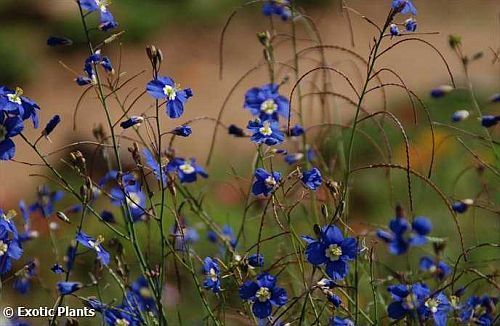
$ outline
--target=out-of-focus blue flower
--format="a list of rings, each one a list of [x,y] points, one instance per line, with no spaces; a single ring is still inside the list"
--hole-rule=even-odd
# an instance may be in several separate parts
[[[430,273],[440,280],[444,280],[451,272],[451,268],[444,262],[440,260],[436,260],[428,256],[425,256],[421,258],[419,265],[420,269],[422,270]]]
[[[431,94],[430,92],[431,97],[435,98],[439,98],[443,97],[447,94],[454,90],[453,86],[449,85],[442,85],[438,87],[431,90]]]
[[[184,125],[177,127],[171,131],[172,134],[183,137],[188,137],[192,134],[192,130],[190,126],[186,125]]]
[[[467,119],[469,116],[470,115],[469,111],[465,110],[459,110],[455,112],[454,112],[451,118],[451,121],[454,122],[459,122]]]
[[[456,212],[460,214],[464,213],[468,210],[469,206],[473,205],[474,203],[475,202],[471,199],[462,199],[464,200],[457,201],[453,203],[452,204],[452,209]]]
[[[175,158],[167,164],[167,172],[175,172],[179,177],[180,183],[191,183],[196,181],[198,175],[202,176],[203,178],[207,178],[208,176],[207,172],[199,165],[198,165],[194,159],[186,160],[182,158]]]
[[[481,125],[484,127],[489,128],[494,126],[497,125],[500,120],[500,115],[495,116],[493,115],[485,115],[481,117]]]
[[[111,189],[112,203],[116,206],[120,206],[124,204],[128,207],[132,218],[134,222],[141,220],[145,213],[146,209],[146,195],[142,192],[140,184],[132,173],[124,173],[121,178],[121,182],[120,183],[123,187],[116,186]]]
[[[115,73],[110,60],[107,56],[102,56],[100,50],[98,50],[93,54],[91,55],[85,60],[84,67],[85,76],[80,76],[75,79],[76,83],[80,86],[83,86],[91,84],[95,85],[97,82],[97,77],[95,69],[95,66],[98,65],[102,66],[105,71],[109,73]]]
[[[245,137],[245,134],[243,129],[233,124],[231,124],[228,128],[228,133],[236,137]]]
[[[184,110],[184,106],[186,102],[189,98],[193,96],[193,92],[190,88],[184,89],[180,89],[179,86],[176,86],[174,80],[169,77],[158,77],[158,78],[149,82],[146,89],[149,94],[156,99],[167,99],[166,106],[167,114],[171,119],[179,118],[183,114]]]
[[[344,238],[340,229],[334,225],[327,225],[322,227],[318,239],[315,239],[308,236],[301,237],[307,242],[307,246],[305,250],[305,254],[309,262],[315,266],[326,265],[326,274],[335,281],[344,279],[348,275],[349,267],[348,262],[356,258],[358,251],[356,239],[350,237]]]
[[[11,138],[16,136],[20,134],[24,127],[23,122],[20,118],[16,116],[8,117],[0,109],[0,160],[11,160],[15,155],[15,144]]]
[[[318,289],[319,288],[327,298],[329,302],[330,302],[337,308],[341,306],[342,302],[341,298],[333,292],[333,289],[338,286],[337,285],[334,281],[324,278],[317,282]]]
[[[101,217],[103,221],[110,223],[115,223],[116,221],[116,220],[112,212],[105,210],[104,210],[100,213],[100,217]]]
[[[61,201],[64,196],[64,191],[52,191],[46,184],[38,188],[37,197],[37,201],[29,206],[29,211],[32,213],[37,212],[41,213],[43,217],[47,218],[51,216],[55,211],[55,207],[54,207],[57,202]]]
[[[254,172],[255,180],[252,186],[252,193],[256,196],[261,194],[267,197],[275,188],[280,180],[281,176],[280,172],[273,172],[272,174],[261,168],[259,168]]]
[[[293,153],[285,155],[284,159],[287,164],[292,165],[296,164],[298,162],[303,159],[304,155],[303,153]]]
[[[420,246],[427,243],[426,235],[431,231],[432,225],[428,219],[424,217],[416,217],[411,225],[412,233],[410,230],[410,225],[404,217],[398,216],[389,222],[389,228],[392,232],[388,232],[383,230],[377,230],[377,236],[385,242],[389,244],[389,251],[395,255],[400,255],[406,253],[410,246]]]
[[[390,34],[393,36],[399,36],[400,34],[400,32],[398,26],[395,24],[391,24],[390,27]]]
[[[61,274],[65,273],[65,271],[62,265],[58,264],[54,264],[51,268],[51,271],[55,273],[56,274]]]
[[[306,187],[310,189],[315,191],[316,190],[320,187],[323,181],[321,173],[317,168],[312,168],[311,170],[307,171],[302,174],[301,180]]]
[[[22,96],[24,92],[21,88],[17,87],[15,91],[5,87],[0,87],[0,114],[4,114],[2,113],[5,112],[11,116],[16,116],[22,119],[23,121],[29,119],[32,121],[34,128],[38,128],[39,122],[38,112],[40,108],[37,103],[30,99],[26,97]]]
[[[237,244],[237,239],[234,234],[233,229],[227,224],[223,226],[222,231],[222,235],[230,244],[233,248],[235,248]],[[210,242],[216,243],[218,242],[218,238],[216,233],[214,231],[210,230],[207,233],[207,237]]]
[[[31,260],[23,268],[23,269],[16,273],[16,278],[13,286],[16,291],[22,294],[25,294],[29,292],[31,286],[31,282],[32,278],[36,275],[36,270],[37,266],[35,261]]]
[[[129,290],[126,295],[127,301],[137,309],[144,312],[148,311],[156,313],[157,310],[153,293],[150,289],[147,281],[144,276],[139,276],[130,286]]]
[[[490,98],[490,101],[494,103],[500,102],[500,93],[495,93],[497,94],[493,94]]]
[[[134,126],[140,126],[144,121],[144,117],[140,116],[131,116],[130,118],[126,120],[121,122],[120,125],[123,129],[127,129]]]
[[[203,283],[204,289],[210,289],[214,293],[219,293],[221,289],[220,278],[220,269],[219,265],[215,260],[210,257],[206,257],[203,262],[203,272],[206,278]]]
[[[355,326],[354,322],[351,320],[347,318],[343,318],[336,316],[330,318],[330,326]]]
[[[110,11],[107,8],[111,2],[110,0],[78,0],[80,5],[82,9],[90,12],[99,11],[100,15],[100,23],[99,28],[104,31],[111,29],[116,28],[118,25]]]
[[[241,299],[252,302],[252,313],[258,318],[263,319],[269,317],[272,312],[272,306],[279,307],[285,305],[288,299],[286,290],[276,285],[276,277],[267,273],[263,273],[257,276],[256,281],[247,281],[239,288],[239,294]]]
[[[244,107],[249,110],[251,113],[262,121],[272,120],[277,121],[279,116],[288,117],[289,105],[288,99],[278,93],[279,86],[276,84],[267,84],[261,87],[255,87],[248,90],[245,96],[245,100]]]
[[[57,284],[57,288],[60,295],[67,295],[71,294],[75,292],[83,287],[83,284],[79,282],[58,282]]]
[[[76,239],[79,243],[85,247],[95,251],[97,255],[97,257],[103,265],[108,265],[110,261],[110,256],[108,252],[103,248],[102,243],[105,239],[101,236],[95,239],[86,234],[82,230],[77,233]]]
[[[167,182],[167,171],[159,165],[158,161],[154,155],[147,149],[145,148],[143,151],[144,158],[146,159],[146,163],[147,165],[152,171],[157,180],[160,180],[160,175],[163,180],[163,184],[164,186]]]
[[[46,137],[48,137],[53,131],[56,127],[61,121],[61,119],[59,115],[55,115],[47,124],[42,132],[42,135]]]
[[[405,22],[405,27],[406,31],[411,32],[415,32],[417,28],[417,23],[415,19],[413,18],[408,18]]]
[[[398,12],[402,14],[408,14],[417,15],[417,11],[411,0],[393,0],[392,3],[392,8]]]
[[[192,227],[187,226],[184,219],[181,216],[180,221],[180,227],[176,220],[175,224],[172,228],[171,232],[174,239],[174,246],[176,250],[183,251],[187,250],[187,245],[191,245],[199,240],[199,235],[196,229]]]
[[[290,17],[291,19],[292,13],[290,7],[290,1],[288,0],[266,0],[263,5],[262,10],[262,12],[264,16],[268,16],[275,15],[280,17],[283,21],[287,21]]]
[[[72,40],[65,37],[62,37],[52,36],[47,39],[47,45],[52,47],[61,46],[68,46],[73,44],[73,42]]]
[[[284,141],[284,134],[279,128],[278,122],[272,120],[261,122],[259,119],[254,121],[249,121],[247,128],[253,133],[251,137],[251,141],[257,144],[265,144],[271,146],[279,144]]]
[[[461,322],[468,323],[474,322],[476,325],[487,326],[493,325],[494,317],[495,319],[494,313],[495,307],[497,303],[497,298],[493,298],[487,295],[483,295],[482,297],[477,296],[473,296],[469,297],[466,303],[461,308],[459,314],[459,318]]]
[[[73,268],[76,256],[77,249],[76,246],[76,241],[72,241],[68,248],[64,257],[64,260],[66,264],[66,268],[69,272]]]
[[[248,264],[253,267],[262,267],[264,264],[264,258],[262,254],[253,254],[249,256],[248,255],[247,261],[248,259]]]
[[[291,128],[290,131],[290,136],[293,137],[298,137],[303,135],[305,131],[304,132],[304,128],[299,124],[297,124]]]

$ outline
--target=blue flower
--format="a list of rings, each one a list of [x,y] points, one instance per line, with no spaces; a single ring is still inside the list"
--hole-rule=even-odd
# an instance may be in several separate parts
[[[116,326],[124,326],[122,325],[131,326],[137,326],[142,325],[141,321],[138,317],[138,315],[131,306],[127,305],[123,305],[116,308],[111,308],[105,309],[103,315],[104,315],[104,319],[107,325]]]
[[[120,125],[123,129],[127,129],[133,126],[140,126],[141,123],[144,122],[144,117],[140,116],[131,116],[130,118],[126,120],[121,122]]]
[[[79,282],[58,282],[57,284],[57,288],[60,295],[67,295],[71,294],[75,292],[83,287],[83,284]]]
[[[202,167],[198,165],[194,159],[188,160],[181,158],[176,158],[168,163],[167,168],[167,172],[175,172],[179,177],[181,183],[191,183],[196,181],[198,175],[202,176],[202,177],[207,179],[208,175]]]
[[[249,256],[248,255],[247,261],[248,259],[248,264],[253,267],[262,267],[264,264],[264,258],[262,254],[253,254]]]
[[[61,200],[64,196],[64,191],[52,191],[46,184],[38,188],[37,197],[37,201],[31,205],[30,204],[29,211],[32,213],[37,212],[37,211],[41,213],[43,217],[48,218],[53,214],[55,210],[54,205]]]
[[[251,137],[251,141],[257,144],[261,144],[263,143],[269,146],[277,145],[284,141],[284,134],[279,128],[278,122],[272,120],[268,121],[261,122],[259,119],[254,121],[249,121],[247,128],[254,133]]]
[[[65,37],[62,37],[52,36],[47,39],[47,45],[52,47],[61,46],[66,46],[74,44],[72,40]]]
[[[389,251],[395,255],[401,255],[408,251],[410,246],[421,246],[428,242],[426,236],[430,231],[432,226],[428,219],[423,217],[416,217],[411,226],[413,232],[410,232],[410,225],[406,219],[400,216],[393,218],[389,223],[389,228],[392,232],[388,232],[383,230],[377,230],[377,236],[385,242],[389,244]]]
[[[172,131],[171,132],[172,134],[183,137],[187,137],[191,135],[192,134],[192,130],[190,126],[186,125],[181,126],[177,127]]]
[[[18,239],[9,237],[8,232],[3,234],[0,238],[0,275],[3,275],[8,272],[11,268],[11,259],[19,260],[23,254],[23,250],[20,243]]]
[[[15,155],[15,145],[11,138],[20,134],[24,127],[23,122],[20,118],[16,116],[8,117],[0,110],[0,160],[11,160]]]
[[[85,247],[95,251],[97,255],[97,257],[103,265],[108,265],[110,261],[110,257],[109,253],[105,250],[101,244],[105,239],[101,236],[95,239],[86,234],[82,230],[77,233],[76,239],[79,243]]]
[[[392,3],[392,8],[396,11],[402,14],[408,14],[417,15],[417,11],[413,4],[411,0],[393,0]]]
[[[180,222],[181,226],[176,222],[171,231],[172,235],[174,239],[174,246],[176,250],[183,251],[187,250],[187,245],[194,243],[199,240],[199,236],[197,230],[194,228],[187,226],[183,218],[181,216]]]
[[[160,173],[163,180],[163,185],[167,184],[167,179],[166,175],[167,175],[166,171],[160,167],[160,166],[157,159],[156,158],[147,148],[143,149],[143,154],[146,160],[146,163],[148,166],[152,171],[157,180],[160,180]]]
[[[395,24],[391,24],[390,27],[390,34],[393,36],[399,36],[400,34],[400,32],[398,26]]]
[[[232,247],[235,248],[237,244],[237,239],[234,234],[233,229],[227,224],[223,226],[222,230],[222,234],[224,238],[226,238]],[[207,237],[210,242],[216,243],[218,242],[218,238],[216,233],[214,231],[210,230],[207,233]]]
[[[473,322],[477,325],[486,326],[493,325],[494,318],[495,318],[493,313],[497,302],[497,298],[492,298],[484,294],[482,297],[477,296],[473,296],[469,297],[465,305],[461,309],[459,314],[459,318],[461,322],[469,323]]]
[[[64,257],[64,261],[66,262],[66,267],[68,271],[72,270],[75,261],[77,249],[76,246],[76,241],[73,240],[68,248]]]
[[[262,12],[264,16],[268,16],[275,15],[280,17],[283,21],[287,21],[290,17],[291,19],[292,13],[290,7],[290,1],[288,0],[266,0],[264,3],[262,8]]]
[[[252,302],[252,313],[258,318],[263,319],[269,317],[272,312],[272,306],[279,307],[285,305],[288,299],[286,291],[283,288],[276,286],[276,277],[267,273],[258,274],[256,281],[247,281],[239,288],[239,294],[241,299]]]
[[[431,94],[430,92],[431,97],[435,98],[439,98],[443,97],[449,93],[454,90],[453,86],[447,85],[442,85],[438,87],[431,90]]]
[[[471,199],[465,199],[463,200],[457,201],[453,203],[452,204],[452,209],[456,212],[460,214],[464,213],[468,210],[469,206],[473,205],[474,201]]]
[[[415,19],[413,18],[408,18],[405,22],[405,27],[406,31],[411,32],[415,32],[417,28],[417,23]]]
[[[55,115],[47,124],[42,132],[42,135],[46,137],[48,137],[56,127],[61,121],[61,119],[59,115]]]
[[[354,322],[347,318],[343,318],[336,316],[330,318],[330,326],[355,326]]]
[[[63,267],[63,266],[59,264],[55,264],[49,269],[52,269],[50,270],[56,274],[62,274],[66,272]]]
[[[112,203],[116,206],[122,206],[124,203],[130,211],[131,216],[134,222],[138,221],[144,216],[146,204],[146,196],[142,191],[139,182],[135,178],[135,176],[131,173],[124,173],[121,178],[121,182],[120,184],[124,187],[114,187],[111,189]]]
[[[314,239],[308,236],[304,236],[303,239],[307,242],[307,246],[305,250],[305,254],[309,262],[316,266],[326,264],[326,274],[335,281],[344,279],[347,275],[349,270],[348,262],[356,258],[358,250],[356,239],[350,237],[344,238],[340,229],[334,225],[322,226],[318,239]]]
[[[428,256],[423,256],[420,261],[419,266],[422,271],[426,271],[430,273],[440,280],[444,280],[451,272],[451,270],[449,266],[444,262],[440,260],[437,260],[437,261],[432,258]]]
[[[459,110],[455,112],[454,112],[451,118],[451,121],[454,122],[460,122],[467,119],[468,118],[470,114],[469,111],[465,110]]]
[[[293,137],[298,137],[303,135],[305,131],[304,132],[304,128],[299,124],[297,124],[291,128],[290,131],[290,136]]]
[[[252,186],[252,193],[256,196],[261,194],[267,197],[276,187],[280,181],[281,175],[279,172],[272,172],[272,174],[261,168],[259,168],[254,172],[255,180]]]
[[[307,171],[302,174],[301,180],[306,187],[310,189],[315,191],[316,190],[321,186],[323,180],[320,171],[316,168],[312,168],[311,170]]]
[[[298,162],[303,159],[304,155],[303,153],[291,153],[293,154],[288,154],[284,156],[284,159],[287,164],[292,165],[296,164]]]
[[[392,285],[388,287],[388,289],[394,301],[387,306],[387,311],[390,318],[397,320],[401,319],[410,314],[416,312],[420,315],[422,314],[425,300],[430,294],[429,288],[425,284],[417,283],[413,285]]]
[[[494,103],[500,102],[500,93],[495,93],[497,94],[493,94],[490,98],[490,101]]]
[[[130,304],[134,305],[134,308],[137,308],[141,311],[147,311],[156,312],[157,310],[155,300],[153,293],[150,289],[147,281],[144,276],[141,276],[133,282],[130,286],[130,290],[126,293],[127,300]]]
[[[15,91],[5,87],[0,87],[0,114],[4,114],[2,113],[5,112],[12,116],[13,115],[17,116],[23,120],[31,119],[33,124],[34,128],[38,128],[39,124],[38,111],[41,108],[34,101],[26,97],[22,96],[24,92],[21,88],[17,87]]]
[[[333,288],[337,287],[337,284],[331,280],[324,278],[317,282],[317,285],[326,296],[329,302],[330,302],[337,308],[341,306],[342,302],[341,298],[333,292]]]
[[[206,257],[203,262],[203,272],[206,277],[203,285],[205,289],[209,289],[215,293],[219,293],[221,289],[220,278],[220,268],[218,263],[210,257]]]
[[[147,92],[153,97],[157,99],[166,99],[167,101],[166,106],[167,114],[171,119],[179,118],[183,114],[184,110],[184,105],[189,98],[193,96],[192,90],[189,88],[185,89],[181,89],[175,85],[174,81],[169,77],[158,77],[157,79],[150,81],[147,85]]]
[[[87,76],[80,76],[75,79],[76,83],[80,86],[84,86],[90,84],[97,84],[97,78],[96,73],[94,67],[97,65],[101,65],[105,71],[111,73],[115,73],[110,60],[108,57],[102,56],[100,50],[98,50],[91,55],[85,60],[84,67],[84,71]]]
[[[111,223],[115,223],[116,221],[116,220],[112,212],[105,210],[103,210],[100,214],[101,219],[106,222]]]
[[[36,272],[36,266],[37,268],[35,261],[29,261],[23,268],[23,269],[16,273],[16,279],[13,286],[16,291],[22,294],[26,294],[30,290],[32,277],[33,278],[35,276]]]
[[[245,100],[244,107],[249,110],[253,115],[257,117],[262,121],[272,120],[277,121],[279,116],[287,118],[288,117],[289,105],[288,99],[278,93],[279,86],[276,84],[267,84],[261,87],[255,87],[248,90],[245,96]]]
[[[107,8],[111,1],[109,0],[78,0],[80,5],[81,5],[82,9],[90,12],[99,11],[100,15],[100,24],[99,28],[104,31],[117,27],[118,25],[110,11]]]
[[[495,126],[500,120],[500,115],[495,116],[493,115],[485,115],[481,117],[481,125],[484,127],[489,128]]]

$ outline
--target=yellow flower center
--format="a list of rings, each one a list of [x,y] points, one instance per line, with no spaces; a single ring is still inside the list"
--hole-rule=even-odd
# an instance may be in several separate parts
[[[325,256],[331,260],[329,261],[337,261],[342,255],[342,249],[336,244],[331,244],[325,251]]]
[[[115,325],[118,326],[129,326],[129,322],[125,319],[118,319],[115,321]]]
[[[271,294],[270,290],[266,287],[262,287],[256,292],[256,296],[257,298],[260,302],[265,302],[269,300],[271,298]]]
[[[263,112],[264,112],[269,115],[273,114],[278,108],[278,106],[273,99],[268,99],[261,104],[260,110]]]
[[[7,244],[0,240],[0,256],[2,256],[7,252],[8,248],[8,244]]]
[[[271,128],[270,123],[266,121],[263,125],[259,130],[259,132],[265,136],[269,136],[272,135],[273,132]]]
[[[165,85],[163,89],[164,94],[166,95],[169,100],[175,100],[176,98],[176,88],[173,87],[169,85]]]
[[[274,178],[272,177],[274,176],[270,176],[266,178],[265,183],[267,186],[273,188],[276,184],[276,182]]]
[[[99,235],[95,241],[89,240],[88,243],[92,249],[93,248],[96,252],[101,252],[100,244],[104,242],[104,237],[100,235],[100,237]]]
[[[138,208],[141,200],[139,193],[134,192],[127,194],[126,201],[128,206],[134,208]]]
[[[187,174],[191,174],[195,172],[195,169],[190,163],[186,162],[185,163],[179,166],[179,168],[183,173]]]
[[[22,103],[21,96],[22,96],[24,92],[23,91],[20,87],[17,87],[15,93],[13,94],[7,94],[7,98],[10,99],[8,100],[16,104],[21,105]]]
[[[151,298],[152,296],[152,294],[148,287],[141,287],[139,290],[139,294],[144,298]]]
[[[209,272],[209,276],[213,282],[216,282],[218,278],[216,272],[214,268],[211,268]]]

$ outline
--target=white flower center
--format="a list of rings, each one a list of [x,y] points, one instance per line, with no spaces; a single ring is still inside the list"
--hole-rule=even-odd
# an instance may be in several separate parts
[[[272,135],[273,131],[272,130],[269,122],[264,122],[263,126],[259,129],[259,131],[262,135],[267,136],[268,136]]]
[[[22,96],[24,92],[23,91],[21,88],[17,87],[15,93],[13,94],[7,94],[7,98],[8,98],[10,102],[20,105],[22,104],[21,96]]]
[[[266,178],[265,183],[268,187],[273,188],[276,184],[276,180],[272,177],[274,176],[270,176]]]
[[[138,208],[141,200],[141,198],[139,194],[135,192],[134,192],[127,194],[126,201],[127,205],[132,208]]]
[[[7,252],[8,248],[8,244],[3,242],[3,241],[0,240],[0,257],[2,256]]]
[[[118,326],[129,326],[129,322],[125,319],[118,319],[115,321],[115,325]]]
[[[141,287],[139,290],[139,294],[144,298],[151,298],[152,296],[152,294],[148,287]]]
[[[195,169],[190,163],[186,162],[185,163],[179,166],[179,168],[183,173],[187,174],[191,174],[195,172]]]
[[[326,249],[325,250],[325,256],[329,258],[331,262],[332,261],[337,261],[342,255],[342,249],[336,244],[332,244]]]
[[[104,241],[104,238],[101,236],[99,236],[96,240],[96,241],[89,240],[88,242],[89,246],[95,250],[97,252],[101,252],[100,244]]]
[[[417,297],[413,293],[409,295],[404,299],[404,306],[409,310],[411,310],[415,309],[415,304],[417,301]]]
[[[266,287],[262,287],[256,292],[256,296],[257,298],[260,302],[265,302],[269,300],[271,298],[271,294],[270,290]]]
[[[261,104],[260,110],[265,113],[269,115],[273,114],[278,108],[278,106],[273,99],[268,99]]]
[[[425,302],[425,306],[433,313],[436,313],[438,311],[439,301],[436,299],[430,298]]]
[[[175,100],[176,98],[176,88],[173,87],[169,85],[165,85],[163,89],[164,94],[168,97],[169,100]]]
[[[104,13],[107,12],[107,6],[109,6],[111,2],[111,0],[95,0],[96,5],[99,7],[100,11]]]
[[[214,268],[211,268],[209,272],[209,276],[213,282],[216,282],[218,278],[218,277]]]

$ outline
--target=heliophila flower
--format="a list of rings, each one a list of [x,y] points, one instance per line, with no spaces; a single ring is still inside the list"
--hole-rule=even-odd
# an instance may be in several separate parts
[[[103,248],[102,243],[105,239],[101,236],[95,239],[86,234],[82,230],[77,233],[76,239],[79,243],[85,247],[95,251],[97,255],[97,257],[103,265],[108,265],[110,260],[110,256],[108,252]]]
[[[279,86],[276,84],[267,84],[261,87],[255,87],[248,90],[245,96],[245,100],[244,107],[249,110],[254,116],[258,117],[261,121],[272,120],[277,121],[279,116],[288,117],[289,105],[288,99],[278,93]]]
[[[60,295],[67,295],[71,294],[75,292],[83,287],[83,284],[79,282],[58,282],[57,284],[57,288]]]
[[[269,317],[272,313],[272,307],[275,306],[279,307],[285,305],[288,299],[286,291],[283,288],[276,286],[276,277],[267,273],[258,274],[256,281],[247,281],[239,288],[239,294],[241,299],[252,302],[252,313],[258,318],[263,319]]]
[[[315,191],[316,190],[320,187],[323,181],[321,173],[317,168],[312,168],[311,170],[307,171],[302,174],[301,180],[305,187]]]
[[[177,85],[175,84],[174,80],[169,77],[158,77],[157,79],[150,81],[147,85],[147,91],[150,95],[156,99],[166,99],[166,111],[168,116],[173,119],[178,118],[183,114],[184,110],[184,106],[186,102],[189,98],[193,96],[193,92],[190,88],[182,89]]]
[[[278,122],[271,120],[261,122],[260,120],[255,120],[248,123],[247,129],[248,129],[254,133],[251,137],[251,141],[257,144],[265,144],[271,146],[279,144],[284,141],[284,134],[279,128]]]
[[[79,0],[79,4],[81,5],[82,9],[90,12],[99,11],[100,15],[100,24],[99,28],[104,31],[117,27],[118,25],[113,16],[109,10],[108,7],[111,1],[109,0]]]
[[[411,0],[393,0],[392,3],[392,8],[402,14],[408,14],[417,15],[417,11]]]
[[[198,165],[194,159],[188,160],[181,158],[176,158],[168,163],[167,168],[167,172],[175,172],[179,177],[181,183],[191,183],[196,181],[198,175],[202,176],[202,177],[207,179],[208,175],[204,169],[199,165]]]
[[[279,172],[272,172],[272,174],[261,168],[258,168],[255,172],[254,177],[255,175],[255,180],[252,186],[252,193],[256,196],[261,194],[267,197],[276,187],[280,181],[281,175]]]
[[[220,278],[220,268],[218,263],[210,257],[206,257],[203,262],[203,272],[206,278],[203,283],[204,289],[210,289],[214,293],[219,293],[221,289]]]
[[[0,160],[11,160],[15,155],[15,144],[11,138],[16,136],[20,134],[24,128],[23,121],[19,117],[15,116],[9,117],[0,110]]]

